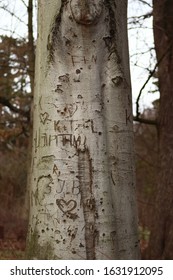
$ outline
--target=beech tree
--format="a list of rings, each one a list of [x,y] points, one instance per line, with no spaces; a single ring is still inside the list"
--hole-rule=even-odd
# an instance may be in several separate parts
[[[28,259],[139,259],[134,170],[134,160],[131,95],[127,33],[127,1],[116,0],[71,0],[53,1],[38,0],[38,34],[36,60],[35,90],[34,103],[33,148],[32,158],[30,192],[30,216],[27,253]]]

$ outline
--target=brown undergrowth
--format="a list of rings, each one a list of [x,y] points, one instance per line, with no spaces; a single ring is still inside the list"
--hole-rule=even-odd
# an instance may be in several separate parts
[[[25,258],[25,240],[9,239],[0,239],[0,260],[21,260]]]

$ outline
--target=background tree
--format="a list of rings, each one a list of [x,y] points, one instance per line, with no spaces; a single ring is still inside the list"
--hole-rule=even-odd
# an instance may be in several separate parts
[[[146,258],[159,259],[173,259],[173,157],[172,159],[173,143],[172,139],[173,135],[173,122],[172,124],[173,115],[173,62],[172,58],[173,54],[173,34],[172,36],[173,19],[172,15],[173,11],[173,2],[169,1],[153,0],[153,22],[155,46],[158,63],[158,73],[160,96],[158,120],[159,142],[159,159],[158,180],[155,204],[155,210],[152,216],[151,225],[151,233],[150,246],[146,255]]]
[[[156,147],[159,156],[155,158],[155,162],[159,164],[154,164],[157,176],[155,182],[153,185],[153,194],[152,203],[146,205],[146,210],[143,211],[147,214],[142,219],[150,237],[148,239],[149,245],[146,251],[144,252],[143,257],[147,259],[173,259],[173,230],[172,225],[173,219],[172,198],[173,194],[172,181],[172,115],[172,34],[171,29],[173,24],[172,13],[173,9],[173,5],[171,1],[153,1],[153,18],[154,40],[157,58],[157,61],[140,91],[137,101],[137,110],[135,120],[146,123],[151,124],[155,123],[157,131],[157,143]],[[157,114],[155,115],[155,119],[141,119],[141,115],[139,109],[139,100],[143,91],[147,84],[153,77],[158,77],[158,82],[154,83],[159,87],[160,99],[157,105]],[[139,1],[149,5],[150,1]]]
[[[151,232],[151,227],[150,218],[153,214],[153,210],[155,202],[157,180],[158,158],[158,135],[157,126],[158,104],[158,100],[151,103],[151,101],[158,98],[158,89],[157,70],[158,62],[156,61],[153,36],[152,23],[152,1],[146,1],[134,0],[129,2],[130,15],[128,23],[129,23],[129,38],[134,38],[130,45],[131,53],[131,65],[132,73],[135,77],[133,89],[134,101],[134,128],[135,138],[136,160],[137,188],[139,219],[139,229],[140,241],[142,253],[142,257],[144,257],[146,250],[148,246]]]
[[[0,259],[2,249],[2,258],[18,258],[18,253],[13,249],[24,249],[24,245],[26,236],[27,222],[26,212],[24,210],[26,191],[27,165],[27,153],[28,141],[30,133],[30,112],[32,97],[32,91],[34,80],[34,46],[32,24],[33,11],[32,8],[32,1],[21,1],[25,12],[28,16],[28,38],[23,38],[11,30],[5,30],[9,35],[4,35],[0,37],[0,98],[0,158],[0,196],[2,202],[0,208]],[[1,1],[1,9],[3,9],[5,15],[8,14],[15,18],[18,24],[20,23],[21,29],[26,31],[27,35],[27,29],[21,17],[14,13],[13,5],[8,6],[6,1]],[[19,251],[19,258],[21,256]]]
[[[39,33],[37,46],[36,81],[34,108],[34,121],[32,167],[32,176],[30,218],[30,231],[28,243],[28,258],[39,259],[135,259],[139,258],[136,212],[136,203],[134,183],[133,138],[127,38],[127,1],[106,1],[75,1],[39,1]]]

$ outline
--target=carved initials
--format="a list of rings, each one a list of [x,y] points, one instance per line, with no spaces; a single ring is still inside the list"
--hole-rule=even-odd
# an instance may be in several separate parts
[[[58,168],[56,164],[54,164],[53,169],[53,174],[59,175]]]

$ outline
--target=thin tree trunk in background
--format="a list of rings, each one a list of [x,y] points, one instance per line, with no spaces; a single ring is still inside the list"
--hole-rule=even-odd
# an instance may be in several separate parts
[[[33,95],[34,89],[34,81],[35,63],[35,48],[34,43],[33,26],[33,0],[29,0],[28,3],[28,45],[29,51],[28,49],[29,59],[29,73],[31,85],[31,91]]]
[[[28,0],[28,10],[27,8],[28,14],[28,64],[29,68],[28,70],[28,74],[30,78],[31,94],[33,97],[34,91],[34,86],[35,66],[35,47],[34,43],[33,24],[33,0]],[[25,219],[28,219],[29,205],[29,191],[31,179],[31,162],[32,148],[33,128],[32,124],[33,120],[33,100],[32,98],[31,103],[30,117],[29,124],[29,135],[28,148],[27,163],[28,165],[27,170],[28,168],[27,177],[27,188],[25,196],[25,209],[24,213]]]
[[[134,179],[134,159],[131,96],[127,33],[127,1],[97,0],[82,1],[76,0],[53,1],[38,0],[39,14],[38,35],[36,63],[36,82],[34,102],[34,120],[32,166],[32,179],[30,191],[30,221],[28,241],[28,258],[33,259],[139,259],[135,188]]]
[[[161,61],[158,67],[159,83],[160,96],[159,115],[159,159],[158,184],[156,193],[155,210],[151,218],[151,236],[149,246],[145,254],[145,258],[150,259],[173,259],[173,30],[173,0],[153,0],[154,39],[156,52],[158,61]]]

